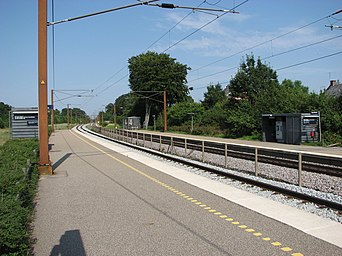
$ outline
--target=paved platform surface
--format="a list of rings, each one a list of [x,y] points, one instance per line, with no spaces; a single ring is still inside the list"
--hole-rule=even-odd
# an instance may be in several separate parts
[[[295,256],[306,255],[342,255],[341,225],[315,216],[312,220],[304,213],[305,222],[298,215],[298,210],[285,213],[281,207],[273,204],[267,205],[269,201],[258,201],[250,193],[236,191],[228,186],[189,173],[163,162],[146,158],[128,149],[96,138],[96,142],[73,131],[58,131],[51,136],[52,149],[50,155],[54,164],[55,175],[42,177],[40,182],[33,233],[37,240],[34,249],[35,255],[291,255]],[[275,220],[273,216],[276,211],[284,220],[286,215],[300,223],[305,223],[306,230],[301,231],[291,226],[293,221],[288,223]],[[244,200],[253,208],[267,208],[270,214],[258,213],[241,205]],[[328,233],[322,238],[314,237],[311,233]],[[232,197],[238,203],[225,199]]]

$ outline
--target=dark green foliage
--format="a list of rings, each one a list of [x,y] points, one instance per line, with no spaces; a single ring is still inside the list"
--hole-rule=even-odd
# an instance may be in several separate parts
[[[11,110],[11,106],[8,105],[2,102],[0,102],[0,129],[5,128],[7,128],[9,124],[9,111]]]
[[[170,126],[175,126],[180,125],[184,123],[191,123],[191,113],[193,114],[194,122],[195,123],[196,123],[200,120],[204,110],[203,106],[199,103],[193,102],[180,102],[171,107],[168,111],[168,118],[169,122],[168,122]]]
[[[38,177],[38,173],[35,167],[28,168],[27,163],[28,158],[32,163],[37,161],[38,141],[31,139],[18,139],[7,141],[0,149],[0,206],[0,249],[1,255],[28,255],[30,252],[30,237],[28,231],[28,227],[33,209],[33,201],[37,187]]]
[[[207,87],[207,91],[204,95],[204,99],[201,103],[205,110],[201,117],[199,126],[196,122],[193,133],[200,134],[211,134],[210,129],[220,134],[224,133],[227,137],[236,138],[251,136],[254,138],[261,138],[261,128],[262,114],[271,113],[302,113],[320,111],[324,144],[342,143],[342,97],[336,98],[328,96],[322,92],[318,94],[310,92],[308,87],[304,86],[300,81],[293,81],[286,79],[279,83],[277,79],[277,73],[266,64],[262,63],[260,59],[255,60],[253,55],[247,57],[241,64],[237,73],[231,80],[229,84],[229,97],[227,98],[219,85],[211,85]],[[177,110],[177,114],[170,115],[171,120],[174,116],[177,121],[169,120],[175,125],[179,125],[180,129],[184,131],[189,130],[188,120],[183,120],[176,115],[181,115],[182,111]],[[178,129],[173,127],[174,130]]]
[[[204,100],[202,101],[201,102],[204,108],[207,109],[213,108],[215,105],[216,104],[221,102],[225,100],[226,98],[226,97],[225,93],[220,84],[215,84],[217,85],[210,85],[207,87],[207,91],[208,92],[204,93]]]
[[[169,106],[173,105],[174,103],[184,101],[189,92],[189,90],[186,84],[186,76],[189,69],[187,66],[176,61],[176,59],[172,58],[167,54],[163,53],[159,54],[154,52],[149,52],[132,57],[128,60],[130,73],[129,78],[130,87],[132,91],[162,91],[166,90],[168,94],[167,102]]]
[[[136,114],[144,119],[144,126],[146,129],[150,121],[150,114],[159,115],[163,110],[163,93],[165,90],[167,94],[166,103],[169,107],[178,102],[186,101],[188,99],[189,89],[186,84],[187,80],[186,79],[187,73],[190,68],[186,65],[178,62],[167,54],[163,53],[158,54],[157,52],[148,52],[132,57],[128,60],[129,64],[129,86],[132,91],[138,98],[134,107]],[[145,110],[144,114],[140,114],[141,110]]]
[[[69,108],[69,118],[71,114],[72,116],[72,123],[85,123],[89,122],[90,118],[89,117],[84,110],[83,110],[79,108]],[[55,124],[67,123],[68,121],[68,110],[67,108],[63,108],[61,111],[57,109],[54,110],[54,120]],[[50,123],[51,118],[51,114],[49,110],[48,122],[49,121]]]

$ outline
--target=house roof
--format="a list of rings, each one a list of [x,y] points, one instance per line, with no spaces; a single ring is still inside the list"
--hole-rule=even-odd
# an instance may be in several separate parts
[[[329,86],[325,91],[326,94],[334,97],[338,97],[342,95],[342,83],[340,83],[335,81],[331,81],[330,85]]]

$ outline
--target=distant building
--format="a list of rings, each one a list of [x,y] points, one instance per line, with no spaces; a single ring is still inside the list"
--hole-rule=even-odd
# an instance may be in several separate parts
[[[325,90],[325,94],[330,95],[328,96],[338,97],[342,95],[342,83],[341,83],[337,80],[331,80],[330,83],[329,87]]]

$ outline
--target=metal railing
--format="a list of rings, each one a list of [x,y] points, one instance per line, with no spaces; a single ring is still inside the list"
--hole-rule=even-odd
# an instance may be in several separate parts
[[[182,157],[203,162],[210,163],[213,155],[221,156],[222,161],[212,163],[222,167],[234,169],[234,166],[229,166],[229,162],[231,158],[242,159],[254,162],[253,171],[255,176],[261,175],[260,167],[260,163],[269,164],[277,166],[281,166],[290,168],[297,172],[297,182],[298,186],[302,186],[303,180],[303,170],[311,172],[324,173],[330,175],[342,177],[342,157],[318,154],[309,152],[281,149],[259,146],[245,145],[233,143],[228,143],[201,139],[183,137],[180,135],[173,135],[155,134],[148,132],[130,130],[110,129],[94,126],[91,129],[115,140],[159,151],[164,153],[173,154]],[[328,172],[335,168],[335,172],[330,173]]]

